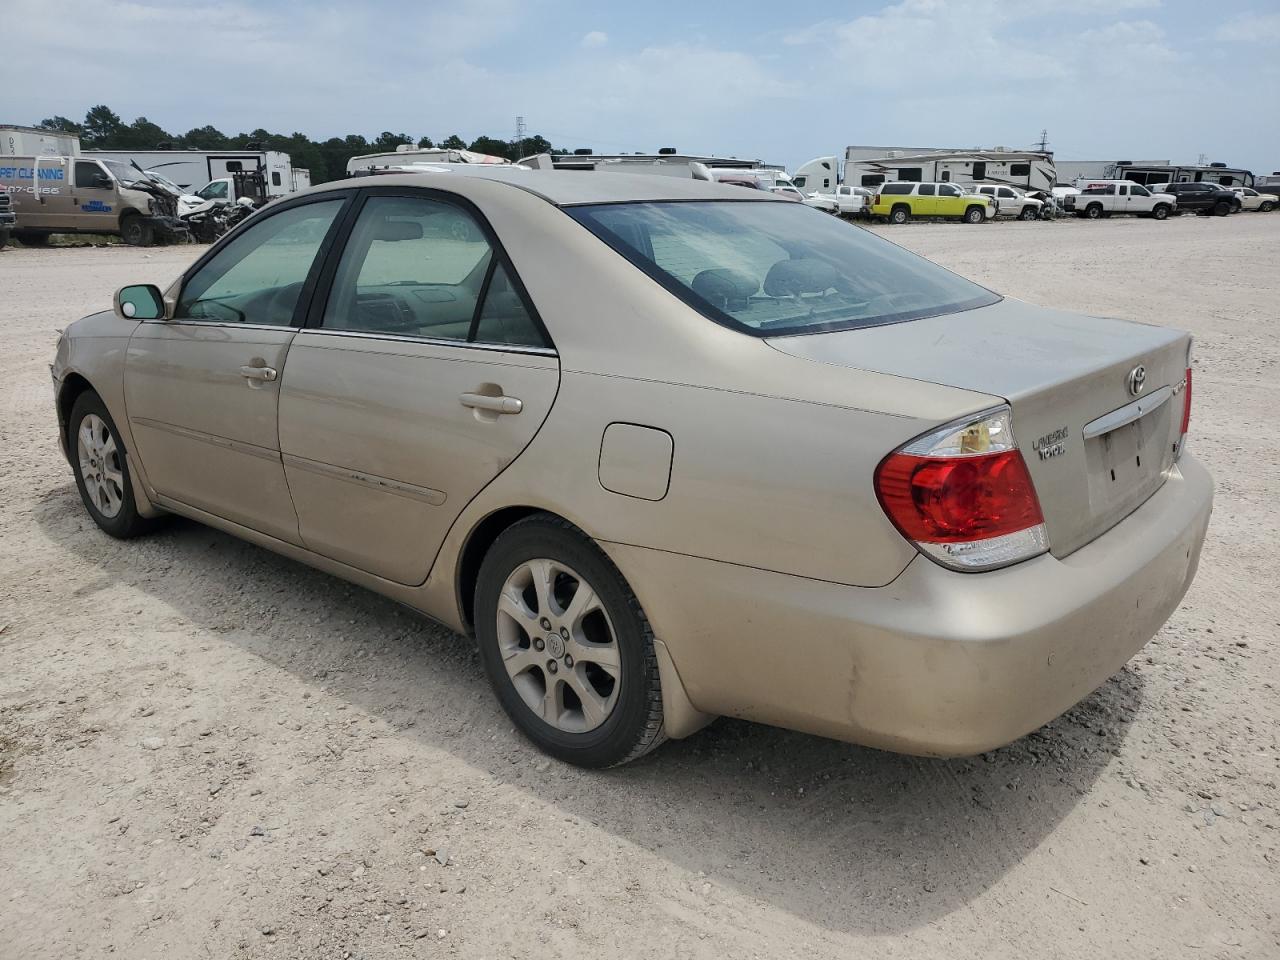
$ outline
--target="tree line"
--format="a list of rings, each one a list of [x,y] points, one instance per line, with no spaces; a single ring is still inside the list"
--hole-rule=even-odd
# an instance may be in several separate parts
[[[469,143],[455,133],[435,142],[429,135],[415,139],[405,133],[383,132],[371,140],[357,133],[316,142],[299,131],[288,136],[261,129],[229,136],[209,124],[175,135],[142,116],[127,124],[107,105],[95,105],[88,110],[82,123],[59,115],[44,119],[37,126],[44,129],[78,135],[84,148],[124,150],[191,149],[211,150],[232,149],[272,150],[288,153],[294,166],[309,170],[312,183],[319,183],[345,177],[347,161],[357,155],[395,151],[398,145],[413,144],[423,148],[465,149],[515,160],[540,153],[566,154],[570,151],[554,147],[544,136],[531,135],[518,142],[480,135]]]

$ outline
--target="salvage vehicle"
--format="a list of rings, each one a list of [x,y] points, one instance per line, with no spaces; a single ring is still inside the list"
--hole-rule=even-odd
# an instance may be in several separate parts
[[[1173,213],[1180,212],[1181,198],[1157,189],[1151,190],[1145,186],[1125,180],[1093,180],[1081,179],[1075,184],[1080,193],[1064,197],[1065,210],[1081,218],[1098,219],[1118,215],[1132,215],[1164,220]]]
[[[863,188],[841,184],[835,188],[834,192],[828,193],[813,192],[807,195],[812,198],[823,197],[837,204],[839,216],[853,219],[869,219],[871,215],[872,199],[874,195],[873,191]]]
[[[44,245],[50,235],[84,233],[116,235],[129,245],[148,246],[158,240],[174,240],[186,237],[186,228],[177,214],[177,195],[166,186],[149,178],[141,169],[118,161],[71,156],[39,156],[31,157],[0,158],[0,188],[10,196],[18,220],[12,236],[27,245]]]
[[[959,186],[949,183],[923,183],[902,181],[885,183],[878,188],[872,203],[871,214],[897,224],[905,223],[914,217],[958,218],[967,223],[979,223],[995,218],[998,209],[996,200],[989,196],[967,193]]]
[[[0,191],[0,249],[6,246],[16,222],[16,216],[13,211],[11,201],[7,193]]]
[[[997,216],[1010,217],[1025,221],[1038,219],[1044,206],[1043,201],[1031,197],[1011,187],[1000,185],[982,184],[971,187],[973,193],[995,198],[998,203]]]
[[[147,284],[119,289],[112,309],[72,323],[58,341],[52,371],[59,437],[89,517],[110,536],[136,537],[167,512],[186,516],[389,596],[475,638],[488,679],[516,726],[542,750],[577,765],[617,765],[724,714],[907,753],[958,756],[995,748],[1043,725],[1091,693],[1147,643],[1179,604],[1195,572],[1211,509],[1212,479],[1187,449],[1191,394],[1190,335],[1175,329],[1049,310],[1002,297],[874,235],[763,191],[672,177],[488,168],[469,176],[425,173],[338,181],[267,206],[210,249],[164,292]],[[436,225],[460,218],[475,226],[465,241]]]

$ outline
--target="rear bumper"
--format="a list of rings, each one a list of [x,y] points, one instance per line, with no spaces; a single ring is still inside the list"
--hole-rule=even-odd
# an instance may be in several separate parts
[[[730,715],[900,752],[927,755],[967,755],[1004,745],[1053,719],[1095,690],[1151,639],[1178,605],[1194,577],[1211,510],[1213,486],[1206,469],[1186,455],[1168,481],[1144,505],[1102,537],[1061,560],[1048,555],[1001,570],[974,575],[947,571],[920,556],[892,583],[882,588],[856,588],[616,544],[604,545],[638,595],[658,636],[664,640],[692,705],[705,713]]]

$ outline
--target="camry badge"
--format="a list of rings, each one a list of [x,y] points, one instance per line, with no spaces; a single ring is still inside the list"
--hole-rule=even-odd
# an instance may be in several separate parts
[[[1145,386],[1146,372],[1144,365],[1138,365],[1131,370],[1128,375],[1127,381],[1129,393],[1133,396],[1138,396],[1143,390]]]

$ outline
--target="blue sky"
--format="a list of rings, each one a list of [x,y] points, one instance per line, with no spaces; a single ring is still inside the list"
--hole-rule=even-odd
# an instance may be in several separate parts
[[[316,2],[203,3],[192,0],[61,0],[55,5],[24,5],[20,15],[5,18],[4,55],[0,60],[0,122],[31,123],[54,113],[80,118],[89,105],[104,101],[128,120],[142,114],[177,133],[209,122],[228,133],[260,127],[321,138],[349,132],[511,137],[516,114],[558,145],[612,151],[676,146],[683,151],[759,157],[792,168],[815,156],[842,152],[846,144],[1030,146],[1047,127],[1051,146],[1063,159],[1196,159],[1199,155],[1264,172],[1280,169],[1280,6],[1273,0],[1207,3],[1162,0],[911,0],[806,6],[747,0],[724,5],[653,0],[628,4],[515,0],[454,0],[450,3]]]

